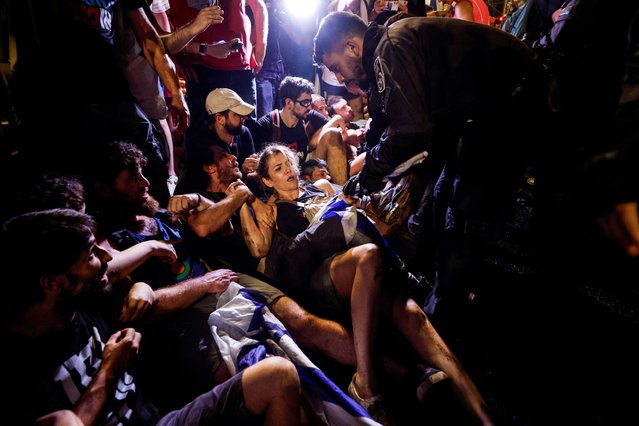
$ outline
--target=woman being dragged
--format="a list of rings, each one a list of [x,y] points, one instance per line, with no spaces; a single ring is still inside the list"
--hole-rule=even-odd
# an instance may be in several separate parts
[[[377,369],[381,363],[376,350],[379,320],[390,320],[425,363],[439,370],[449,377],[456,393],[471,415],[482,424],[492,424],[484,401],[473,382],[430,323],[418,304],[407,295],[406,286],[391,284],[386,276],[388,255],[362,227],[367,219],[354,208],[346,208],[339,203],[347,200],[332,200],[309,220],[311,207],[315,201],[331,199],[322,189],[331,187],[318,181],[315,185],[300,185],[295,154],[284,145],[272,144],[260,152],[257,170],[262,182],[272,193],[267,203],[254,199],[252,203],[243,205],[240,211],[243,233],[252,255],[266,260],[265,273],[286,286],[285,291],[313,313],[343,321],[352,327],[357,362],[355,374],[348,388],[348,393],[382,424],[387,421],[381,398],[381,383]],[[424,388],[436,378],[425,375]]]

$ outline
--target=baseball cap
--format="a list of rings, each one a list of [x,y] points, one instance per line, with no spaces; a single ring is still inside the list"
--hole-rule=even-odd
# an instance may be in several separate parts
[[[209,93],[206,99],[205,105],[207,112],[211,115],[222,112],[226,110],[230,110],[240,115],[249,115],[253,112],[254,108],[251,104],[244,102],[238,94],[231,89],[223,88],[218,88]]]

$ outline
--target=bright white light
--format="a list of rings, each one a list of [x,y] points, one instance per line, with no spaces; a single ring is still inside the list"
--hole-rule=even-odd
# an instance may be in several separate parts
[[[285,7],[291,19],[295,20],[300,19],[307,19],[314,16],[318,6],[319,0],[284,0]]]

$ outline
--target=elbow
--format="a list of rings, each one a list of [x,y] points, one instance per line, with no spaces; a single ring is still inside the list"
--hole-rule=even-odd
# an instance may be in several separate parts
[[[204,238],[211,234],[210,230],[208,226],[206,226],[202,225],[192,226],[192,230],[195,235],[200,238]]]
[[[251,255],[255,258],[260,258],[264,257],[269,253],[262,248],[251,245],[249,247],[249,251]]]

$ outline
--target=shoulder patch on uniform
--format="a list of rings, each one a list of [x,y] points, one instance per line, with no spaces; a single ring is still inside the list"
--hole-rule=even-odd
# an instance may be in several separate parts
[[[374,69],[377,87],[379,93],[383,93],[385,89],[385,77],[381,59],[378,55],[374,62]]]

